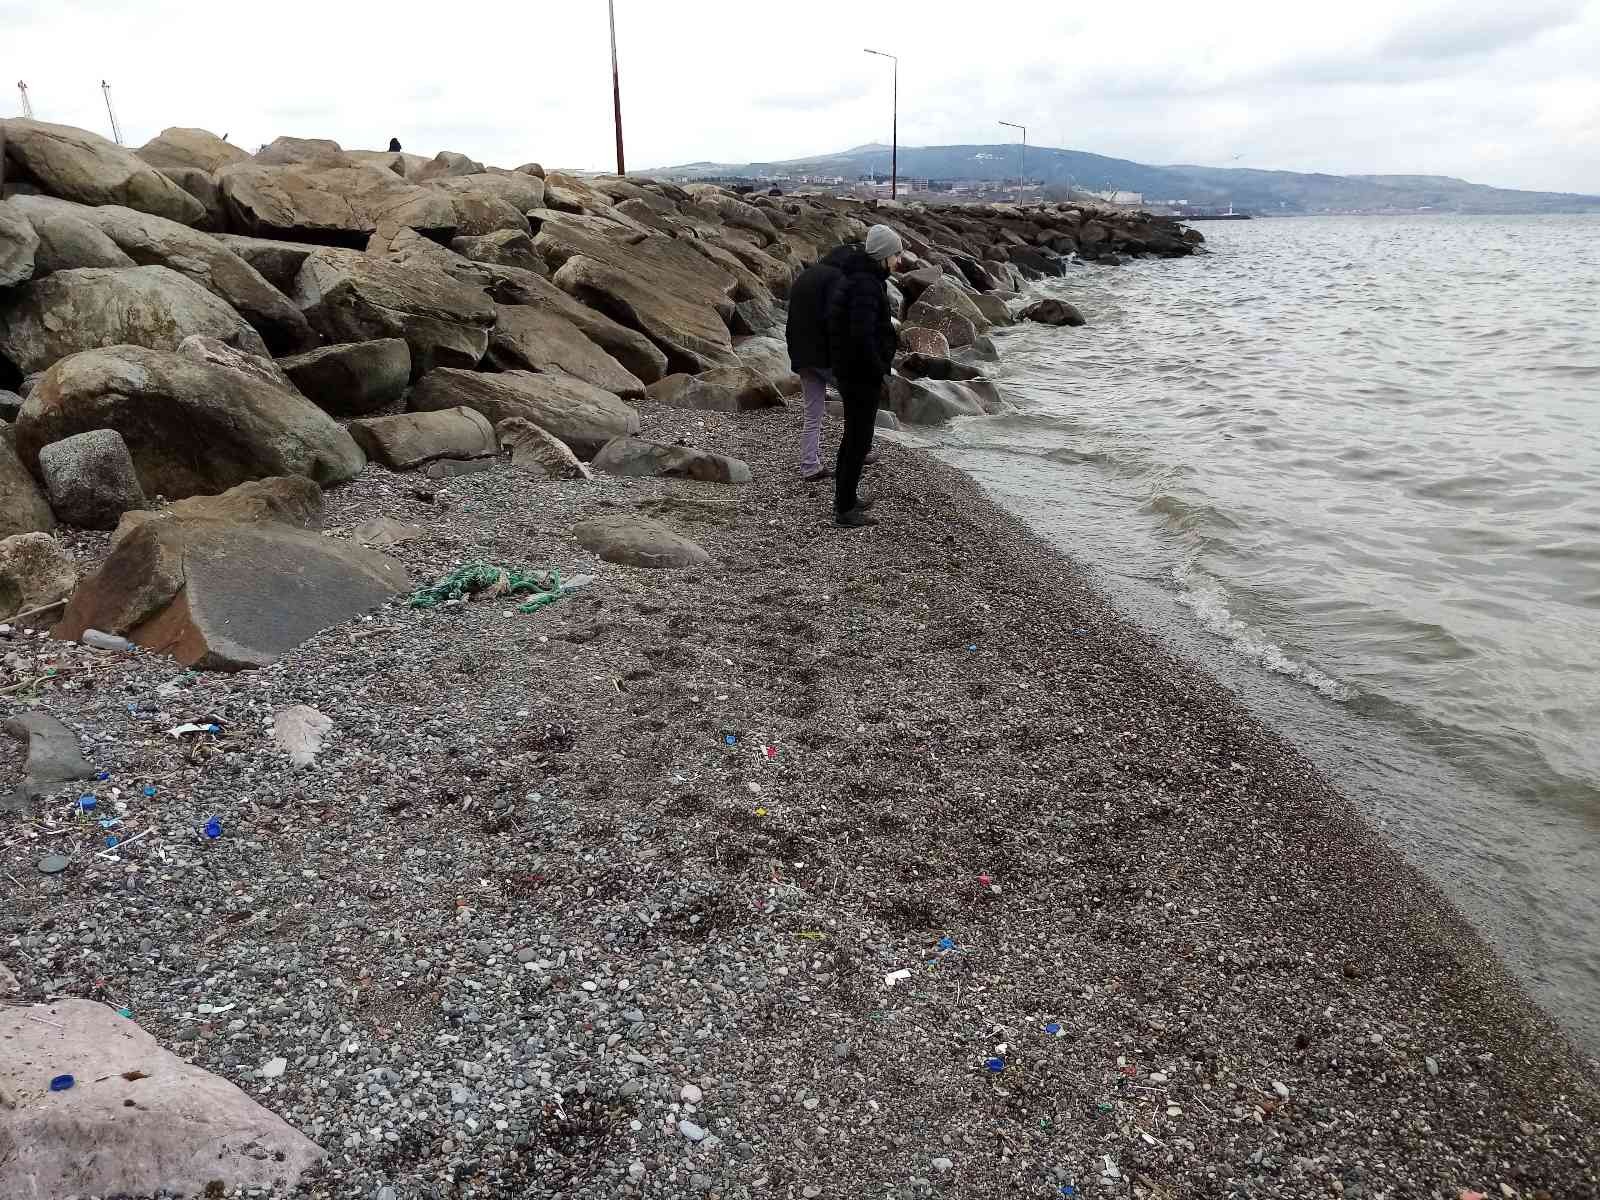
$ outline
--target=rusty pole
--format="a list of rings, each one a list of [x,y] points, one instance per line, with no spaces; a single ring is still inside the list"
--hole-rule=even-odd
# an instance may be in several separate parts
[[[608,0],[613,81],[613,92],[616,138],[617,175],[622,176],[626,174],[625,164],[618,62],[615,27],[614,0]]]

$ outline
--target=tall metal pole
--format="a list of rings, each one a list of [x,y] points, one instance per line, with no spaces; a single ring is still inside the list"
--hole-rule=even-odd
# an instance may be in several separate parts
[[[610,22],[610,35],[613,77],[613,90],[616,140],[617,174],[624,177],[626,173],[625,164],[617,48],[616,42],[614,0],[608,0],[608,7]]]
[[[115,143],[121,146],[122,138],[120,128],[112,104],[110,92],[110,84],[103,79],[100,86],[102,90]]]
[[[1023,174],[1027,133],[1026,126],[1008,121],[999,121],[1001,125],[1022,130],[1022,140],[1019,146],[1019,174],[1018,179],[1017,202],[1021,204],[1024,178]]]
[[[891,59],[893,63],[893,111],[891,177],[891,199],[897,199],[898,97],[898,57],[889,53],[866,48],[865,53]]]
[[[21,99],[22,113],[23,117],[31,119],[34,115],[33,110],[28,95],[27,83],[19,80],[17,84]]]

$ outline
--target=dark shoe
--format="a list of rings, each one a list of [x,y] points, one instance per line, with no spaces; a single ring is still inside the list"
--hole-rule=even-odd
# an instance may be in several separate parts
[[[818,483],[832,478],[833,472],[829,469],[824,467],[810,473],[802,474],[801,478],[804,483]]]
[[[877,519],[860,507],[848,511],[835,514],[834,524],[838,526],[855,528],[873,526],[877,524]]]

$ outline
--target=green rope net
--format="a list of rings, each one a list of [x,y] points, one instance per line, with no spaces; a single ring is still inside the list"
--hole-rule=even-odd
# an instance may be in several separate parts
[[[519,567],[478,563],[465,565],[411,595],[407,607],[423,609],[434,608],[448,601],[475,598],[479,593],[490,592],[497,595],[533,596],[517,608],[519,613],[527,613],[553,602],[579,585],[577,580],[565,585],[558,571],[530,571]]]

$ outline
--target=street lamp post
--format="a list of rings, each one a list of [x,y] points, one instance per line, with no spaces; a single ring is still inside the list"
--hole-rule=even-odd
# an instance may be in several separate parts
[[[610,21],[610,36],[613,77],[613,90],[616,140],[617,173],[619,177],[626,174],[625,166],[618,62],[615,27],[614,0],[608,0],[608,10]]]
[[[898,92],[898,58],[894,54],[866,48],[865,53],[891,59],[893,63],[893,116],[892,139],[891,180],[891,199],[897,199],[897,145],[898,141],[897,128]]]
[[[1017,199],[1019,204],[1021,203],[1024,180],[1024,165],[1027,131],[1026,126],[1008,121],[999,121],[1000,125],[1019,129],[1023,135],[1019,148],[1019,170]]]

